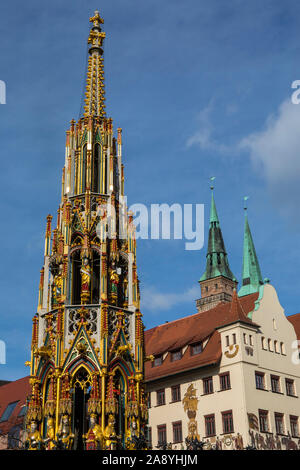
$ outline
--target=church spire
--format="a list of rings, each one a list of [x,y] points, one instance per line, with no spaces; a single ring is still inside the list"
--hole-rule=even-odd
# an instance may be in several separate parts
[[[214,278],[218,276],[223,276],[235,282],[237,281],[230,269],[226,251],[222,233],[217,212],[213,191],[213,186],[211,186],[212,194],[211,198],[210,221],[208,244],[206,259],[207,259],[206,265],[206,269],[199,282]]]
[[[196,301],[198,311],[204,311],[212,308],[221,301],[231,301],[233,291],[237,284],[237,281],[230,269],[222,233],[215,203],[213,191],[214,187],[212,183],[211,188],[212,192],[211,199],[210,218],[208,244],[206,259],[206,268],[204,273],[201,277],[199,281],[201,289],[201,298]],[[214,177],[210,179],[213,181]]]
[[[259,264],[252,236],[249,225],[247,213],[247,206],[244,207],[245,212],[244,235],[243,260],[242,286],[239,292],[239,296],[247,295],[258,291],[261,284],[263,284],[263,281]]]
[[[86,82],[85,97],[84,116],[94,116],[105,117],[105,105],[104,74],[103,51],[103,44],[106,33],[101,30],[101,26],[104,22],[97,10],[96,10],[94,16],[89,19],[92,24],[88,39],[89,48],[88,53],[89,53],[87,75]]]

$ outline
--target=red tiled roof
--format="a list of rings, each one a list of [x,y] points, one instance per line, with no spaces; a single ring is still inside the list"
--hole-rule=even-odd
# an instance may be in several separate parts
[[[30,393],[29,376],[17,380],[0,386],[0,419],[8,404],[12,403],[18,401],[18,402],[13,412],[8,421],[0,423],[0,430],[5,433],[13,426],[17,423],[17,418],[21,409],[22,405],[26,404],[26,398]]]
[[[295,330],[297,337],[298,340],[300,340],[300,313],[296,314],[287,316],[287,318],[293,326]]]
[[[152,380],[196,367],[200,367],[213,364],[219,362],[221,355],[221,345],[219,332],[215,331],[218,327],[224,326],[239,321],[256,326],[246,315],[254,309],[255,303],[258,297],[258,293],[252,294],[238,298],[235,291],[231,303],[223,302],[209,310],[192,315],[167,323],[160,325],[149,330],[145,331],[145,343],[146,355],[158,355],[178,349],[208,339],[208,341],[202,353],[192,356],[191,353],[191,348],[187,348],[182,358],[179,361],[171,362],[170,354],[168,354],[161,366],[153,367],[151,362],[146,362],[145,367],[145,371],[146,381]]]

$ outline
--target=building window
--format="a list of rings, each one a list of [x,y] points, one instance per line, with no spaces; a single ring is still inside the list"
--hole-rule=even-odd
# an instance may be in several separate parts
[[[276,332],[277,328],[277,326],[276,321],[273,317],[273,328]]]
[[[285,379],[286,385],[286,394],[289,396],[295,396],[294,380],[290,379]]]
[[[271,388],[272,392],[276,393],[280,393],[281,392],[280,387],[280,378],[277,376],[275,376],[271,375]]]
[[[262,337],[261,340],[262,349],[266,350],[267,349],[266,346],[266,341],[265,337]]]
[[[147,404],[148,408],[151,408],[151,393],[150,391],[147,395]]]
[[[158,446],[160,446],[165,445],[167,441],[166,427],[165,423],[164,425],[161,425],[157,426],[158,442]]]
[[[282,355],[286,355],[285,348],[285,346],[283,342],[281,342],[280,345],[280,351]]]
[[[172,423],[173,427],[173,443],[181,443],[182,441],[182,423],[183,422],[180,421]]]
[[[256,388],[262,390],[266,389],[265,388],[265,374],[260,372],[255,372],[255,376]]]
[[[19,401],[15,401],[7,405],[7,406],[1,417],[0,422],[3,422],[8,420],[13,412],[16,406]]]
[[[243,333],[243,338],[244,344],[247,344],[247,337],[246,333]]]
[[[251,335],[249,335],[249,342],[250,346],[253,346],[253,336]]]
[[[160,366],[162,364],[163,360],[163,356],[161,355],[157,356],[156,356],[153,362],[152,361],[152,365],[155,367],[156,366]]]
[[[208,377],[203,379],[203,394],[212,394],[213,392],[213,381],[212,377]]]
[[[191,351],[192,355],[196,355],[201,353],[203,350],[203,346],[202,342],[200,342],[191,346]]]
[[[220,390],[222,391],[227,390],[231,388],[230,383],[230,376],[229,372],[227,372],[219,375],[220,381]]]
[[[181,400],[180,385],[176,385],[171,387],[171,392],[172,402],[177,402]]]
[[[157,391],[157,406],[165,405],[165,389],[162,389]]]
[[[259,410],[259,418],[260,432],[268,432],[269,430],[269,424],[268,415],[268,411],[264,410]]]
[[[290,423],[291,433],[292,437],[296,438],[300,437],[299,436],[298,419],[298,418],[299,417],[290,415]]]
[[[205,425],[206,437],[208,437],[215,436],[216,432],[215,425],[215,416],[216,415],[213,414],[205,416]]]
[[[236,344],[236,334],[233,334],[232,336],[233,340],[233,344]]]
[[[276,433],[279,434],[284,434],[284,415],[281,413],[275,413],[275,421]]]
[[[231,411],[222,412],[222,413],[223,433],[225,434],[234,432],[233,421],[232,411],[230,410]]]
[[[171,356],[171,360],[174,361],[180,360],[182,357],[182,351],[180,350],[176,350],[178,351],[175,351],[170,354],[172,354]]]
[[[225,338],[226,342],[226,346],[229,346],[229,336],[226,336]]]
[[[273,348],[272,341],[269,337],[268,342],[268,347],[269,351],[273,352]]]
[[[146,428],[146,438],[148,443],[151,448],[152,446],[152,428],[148,426]]]

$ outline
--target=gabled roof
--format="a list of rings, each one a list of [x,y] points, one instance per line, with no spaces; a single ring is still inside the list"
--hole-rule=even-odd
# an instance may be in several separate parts
[[[0,433],[6,433],[12,427],[20,422],[22,423],[23,419],[19,418],[18,417],[23,405],[26,404],[27,397],[30,393],[31,388],[29,382],[29,376],[20,379],[3,385],[0,388],[0,420],[7,406],[11,403],[18,402],[12,413],[7,421],[0,422]]]
[[[145,369],[146,381],[152,380],[196,367],[200,367],[214,364],[220,361],[221,355],[221,346],[219,333],[217,329],[223,326],[238,322],[242,322],[254,326],[258,326],[247,317],[248,313],[254,309],[255,303],[258,297],[258,292],[239,299],[235,290],[231,303],[224,302],[209,310],[192,315],[167,323],[158,326],[145,331],[145,342],[146,354],[155,356],[170,352],[208,339],[208,341],[202,353],[192,356],[189,346],[180,360],[172,362],[169,353],[161,365],[153,367],[151,362],[146,362]]]

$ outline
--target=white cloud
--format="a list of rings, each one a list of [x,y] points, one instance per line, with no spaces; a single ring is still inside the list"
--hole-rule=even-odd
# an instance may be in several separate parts
[[[299,183],[300,175],[300,105],[292,104],[290,97],[280,104],[276,113],[270,114],[266,119],[262,128],[244,137],[233,145],[229,146],[216,141],[213,137],[214,128],[211,122],[210,115],[212,108],[211,104],[200,113],[200,129],[186,141],[187,148],[196,144],[203,150],[213,150],[221,155],[228,155],[240,157],[246,152],[249,156],[254,170],[265,180],[272,198],[280,212],[287,217],[293,215],[298,206],[297,202],[300,198],[300,187]]]
[[[181,293],[161,293],[155,288],[151,286],[147,286],[142,289],[141,297],[143,305],[143,310],[152,311],[157,311],[168,310],[178,304],[185,302],[189,302],[194,300],[200,296],[199,287],[195,286]]]
[[[192,136],[187,139],[186,144],[187,148],[197,144],[202,150],[211,150],[223,154],[227,153],[232,150],[227,145],[217,142],[213,137],[213,126],[211,120],[211,115],[213,108],[213,100],[211,100],[207,107],[202,110],[199,114],[197,118],[199,122],[199,128]]]
[[[270,115],[267,119],[263,130],[251,134],[240,141],[239,148],[249,150],[251,159],[255,167],[258,171],[262,171],[267,181],[271,185],[284,183],[292,179],[299,178],[300,174],[300,106],[291,103],[290,99],[285,101],[280,105],[276,114]]]

